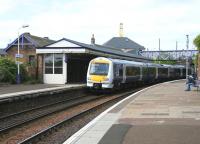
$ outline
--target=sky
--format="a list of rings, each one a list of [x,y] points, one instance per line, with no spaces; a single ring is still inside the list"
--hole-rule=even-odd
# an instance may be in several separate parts
[[[195,37],[200,33],[200,12],[199,8],[200,4],[200,0],[41,0],[0,0],[0,48],[4,48],[18,36],[18,33],[29,32],[33,35],[44,37],[49,37],[50,39],[57,40],[64,38],[66,38],[85,43],[89,43],[93,33],[97,44],[102,44],[104,43],[113,37],[119,37],[119,27],[120,23],[123,23],[124,32],[124,36],[127,37],[143,46],[149,50],[158,50],[159,46],[159,38],[160,40],[160,46],[161,50],[176,50],[176,40],[178,43],[178,50],[186,49],[186,35],[189,35],[189,49],[196,49],[192,42]],[[21,28],[22,26],[28,24],[29,28]]]

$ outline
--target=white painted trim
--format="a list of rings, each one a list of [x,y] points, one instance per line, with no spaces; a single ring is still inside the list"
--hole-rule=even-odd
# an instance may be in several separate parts
[[[64,39],[62,40],[47,46],[48,47],[80,47],[80,46],[70,42]]]
[[[86,53],[86,52],[85,48],[76,48],[72,49],[69,48],[65,49],[36,49],[36,53],[38,54],[53,53]]]
[[[132,94],[124,99],[120,101],[103,112],[90,122],[85,126],[79,130],[79,131],[74,134],[63,143],[64,144],[71,144],[78,140],[80,138],[81,138],[82,135],[87,132],[87,130],[91,128],[93,126],[102,118],[111,110],[115,108],[117,106],[123,102],[144,91],[152,88],[161,84],[174,82],[179,81],[181,80],[175,80],[173,81],[165,82],[153,85],[154,86],[150,86],[141,90],[137,92]]]

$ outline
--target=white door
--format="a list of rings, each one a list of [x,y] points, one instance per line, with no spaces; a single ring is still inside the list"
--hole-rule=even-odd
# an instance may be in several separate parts
[[[44,57],[44,83],[47,84],[65,84],[66,82],[66,67],[65,58],[65,54],[45,54]]]

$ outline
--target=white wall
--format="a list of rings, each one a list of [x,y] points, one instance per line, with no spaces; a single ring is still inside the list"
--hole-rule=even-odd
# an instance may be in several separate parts
[[[65,54],[63,54],[63,74],[45,74],[45,62],[44,64],[43,77],[44,75],[43,79],[44,77],[44,83],[47,84],[65,84],[67,81],[67,63],[65,61]]]

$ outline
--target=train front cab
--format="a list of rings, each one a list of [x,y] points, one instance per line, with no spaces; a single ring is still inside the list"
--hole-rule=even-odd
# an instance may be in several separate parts
[[[87,79],[87,87],[93,88],[96,89],[111,88],[113,87],[112,80],[112,75],[111,75],[113,71],[112,70],[112,64],[110,60],[103,58],[99,58],[91,61],[88,68]]]

